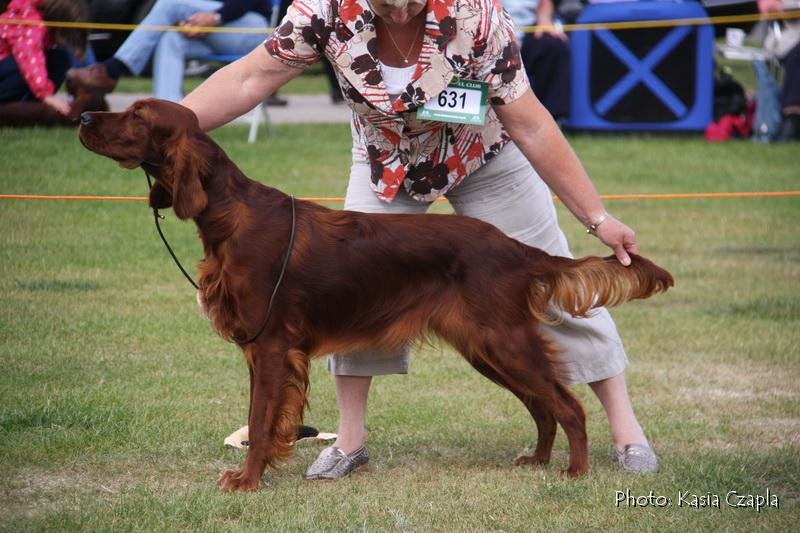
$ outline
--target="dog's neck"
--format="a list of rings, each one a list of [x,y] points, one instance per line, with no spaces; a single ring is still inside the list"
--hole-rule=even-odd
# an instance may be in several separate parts
[[[207,255],[218,255],[218,247],[231,245],[235,242],[245,242],[249,240],[253,245],[270,237],[270,234],[289,223],[288,219],[289,213],[280,206],[288,204],[288,196],[281,192],[249,178],[232,162],[221,148],[211,141],[214,149],[209,150],[211,172],[201,179],[202,185],[207,197],[207,207],[194,218]],[[280,231],[282,238],[284,232]]]

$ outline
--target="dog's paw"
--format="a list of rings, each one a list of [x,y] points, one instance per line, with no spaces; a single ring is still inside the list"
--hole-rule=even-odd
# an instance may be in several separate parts
[[[255,491],[260,487],[261,481],[260,477],[256,477],[246,474],[244,470],[226,470],[221,476],[218,482],[219,487],[226,492],[236,492],[234,491],[248,492]]]
[[[584,475],[588,474],[588,468],[583,469],[573,468],[571,467],[567,469],[563,469],[559,470],[557,477],[559,479],[563,479],[568,476],[570,479],[575,480]]]
[[[518,466],[523,465],[544,465],[549,464],[551,458],[538,455],[535,453],[531,455],[519,455],[514,459],[513,463]]]

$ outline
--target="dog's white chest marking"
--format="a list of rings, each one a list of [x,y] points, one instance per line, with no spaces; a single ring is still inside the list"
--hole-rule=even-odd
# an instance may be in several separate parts
[[[201,314],[207,320],[211,321],[211,317],[202,295],[202,292],[198,290],[196,294],[197,303]]]

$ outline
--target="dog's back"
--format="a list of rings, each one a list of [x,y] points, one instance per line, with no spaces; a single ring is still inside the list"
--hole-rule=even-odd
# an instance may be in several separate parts
[[[388,344],[401,345],[432,329],[440,334],[466,322],[496,327],[534,321],[553,322],[552,307],[558,307],[575,316],[584,316],[594,307],[618,305],[631,299],[644,298],[665,290],[674,283],[670,274],[645,258],[632,254],[632,265],[625,267],[614,258],[591,257],[578,260],[553,256],[512,239],[493,226],[479,220],[457,215],[377,215],[315,208],[308,211],[309,221],[300,221],[299,244],[289,274],[289,283],[302,297],[291,300],[306,302],[301,312],[310,329],[324,332],[329,344],[337,336],[373,338],[380,337]]]

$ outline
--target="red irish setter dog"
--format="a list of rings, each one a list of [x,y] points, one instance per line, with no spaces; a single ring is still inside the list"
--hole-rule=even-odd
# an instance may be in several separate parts
[[[458,215],[380,215],[331,210],[307,201],[293,200],[282,192],[247,178],[216,144],[200,129],[194,113],[178,104],[150,99],[138,101],[123,113],[84,113],[78,137],[85,147],[128,168],[141,167],[156,179],[149,196],[153,207],[172,207],[178,218],[195,220],[205,251],[199,272],[200,302],[218,334],[241,345],[250,371],[249,450],[241,471],[226,471],[218,482],[225,491],[257,489],[266,466],[288,457],[307,401],[309,359],[332,352],[374,346],[397,348],[430,331],[452,344],[479,373],[518,396],[533,417],[540,435],[534,454],[517,458],[516,463],[548,463],[558,422],[566,432],[570,449],[568,475],[575,477],[588,471],[588,451],[584,412],[578,400],[559,382],[558,367],[551,357],[556,350],[539,332],[539,323],[552,320],[551,304],[577,316],[585,316],[593,307],[614,305],[664,291],[674,283],[670,274],[646,259],[634,255],[628,268],[613,258],[589,257],[577,260],[553,256],[509,238],[490,224]],[[251,342],[242,341],[258,333],[283,266],[292,232],[293,208],[296,214],[296,238],[265,329]]]

